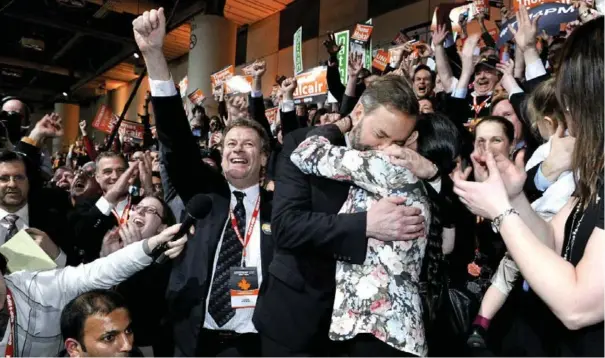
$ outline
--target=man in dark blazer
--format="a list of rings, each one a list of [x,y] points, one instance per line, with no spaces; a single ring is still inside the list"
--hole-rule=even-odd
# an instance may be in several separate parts
[[[133,22],[135,38],[147,65],[158,137],[164,151],[165,169],[179,196],[186,204],[195,194],[204,193],[212,199],[212,210],[204,220],[199,220],[182,256],[174,262],[167,293],[170,310],[169,318],[174,326],[175,356],[260,356],[260,338],[252,322],[252,316],[258,288],[262,291],[273,253],[270,223],[272,195],[259,186],[261,168],[266,164],[270,144],[266,130],[259,123],[248,120],[234,120],[225,128],[222,149],[222,166],[224,176],[201,160],[199,148],[195,141],[162,51],[162,46],[165,35],[165,21],[163,9],[146,12]],[[231,290],[237,290],[239,295],[229,297]]]
[[[338,214],[349,193],[349,184],[303,174],[290,160],[291,152],[313,131],[319,131],[335,145],[349,145],[356,149],[382,149],[392,144],[403,145],[414,131],[418,104],[412,90],[400,77],[388,76],[377,81],[366,90],[350,116],[354,127],[346,139],[337,125],[300,129],[287,136],[278,163],[272,221],[273,235],[276,251],[255,311],[254,322],[262,337],[263,356],[324,356],[330,354],[331,345],[328,336],[335,291],[335,269],[337,260],[362,264],[366,258],[367,237],[388,241],[420,238],[424,232],[423,220],[417,209],[400,206],[401,201],[385,198],[373,205],[369,212]]]

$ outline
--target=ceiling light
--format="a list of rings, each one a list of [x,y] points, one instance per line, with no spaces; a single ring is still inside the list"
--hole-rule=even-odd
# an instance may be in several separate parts
[[[62,92],[62,94],[64,97],[68,97],[68,94],[66,92]]]
[[[137,59],[141,58],[140,57],[139,54],[135,52],[133,56]]]

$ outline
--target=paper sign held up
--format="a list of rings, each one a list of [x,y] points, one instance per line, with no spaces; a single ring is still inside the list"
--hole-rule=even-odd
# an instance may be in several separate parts
[[[40,247],[27,232],[23,229],[0,247],[0,252],[7,260],[7,267],[10,272],[25,271],[41,271],[55,269],[57,265]]]
[[[297,88],[294,93],[294,102],[298,104],[301,103],[316,103],[325,102],[328,90],[327,81],[327,66],[319,66],[306,71],[296,76],[297,82]]]
[[[362,43],[367,43],[369,40],[371,36],[373,29],[373,25],[357,24],[353,34],[351,37],[351,39],[358,41]]]
[[[195,105],[199,106],[202,105],[203,102],[205,98],[202,91],[200,89],[196,89],[195,91],[188,95],[189,100]]]
[[[384,71],[389,62],[389,52],[386,51],[382,49],[379,49],[373,61],[372,66],[380,71]]]
[[[253,79],[252,76],[233,76],[225,81],[224,84],[225,95],[239,94],[252,92],[251,91]]]
[[[114,115],[111,108],[103,103],[99,108],[92,123],[92,126],[100,131],[107,133],[111,133],[114,123],[115,125]]]
[[[265,112],[265,114],[269,123],[272,125],[275,121],[277,117],[279,109],[278,107],[274,107],[274,108],[267,109]]]
[[[216,88],[220,88],[224,82],[225,81],[233,76],[235,72],[234,69],[233,65],[230,65],[214,73],[210,76],[211,78],[211,86],[215,92]]]

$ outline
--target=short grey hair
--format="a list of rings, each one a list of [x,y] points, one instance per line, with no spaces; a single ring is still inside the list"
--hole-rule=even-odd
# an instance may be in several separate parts
[[[411,115],[419,115],[419,106],[418,101],[412,87],[409,82],[399,76],[384,76],[374,81],[363,93],[360,99],[366,114],[371,113],[382,105],[390,110],[396,110]]]

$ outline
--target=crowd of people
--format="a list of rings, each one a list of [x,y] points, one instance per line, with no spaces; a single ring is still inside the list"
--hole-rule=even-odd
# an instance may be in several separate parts
[[[260,59],[251,66],[252,92],[234,95],[216,94],[219,114],[209,117],[204,106],[194,105],[188,114],[163,54],[166,21],[163,9],[147,11],[133,22],[133,34],[148,71],[153,114],[143,119],[146,134],[140,143],[113,136],[101,144],[88,135],[86,120],[80,122],[81,135],[65,154],[48,155],[47,142],[63,135],[61,118],[53,112],[30,126],[28,105],[15,96],[2,99],[3,149],[0,153],[0,245],[25,230],[56,265],[56,269],[10,271],[10,260],[0,254],[0,348],[8,356],[312,356],[603,356],[604,325],[603,142],[604,20],[592,2],[577,2],[579,20],[556,36],[547,36],[521,6],[513,39],[498,49],[480,20],[484,34],[454,34],[448,24],[439,24],[432,34],[432,43],[398,46],[385,70],[363,68],[362,56],[350,55],[347,84],[341,81],[337,56],[341,48],[331,34],[325,42],[328,88],[338,103],[295,104],[296,77],[278,77],[270,95],[261,91],[267,64]],[[201,195],[210,203],[202,219],[194,215],[191,208]],[[278,107],[277,119],[270,124],[265,112]],[[503,8],[503,17],[516,16]]]

